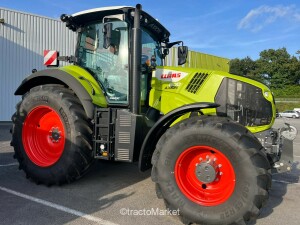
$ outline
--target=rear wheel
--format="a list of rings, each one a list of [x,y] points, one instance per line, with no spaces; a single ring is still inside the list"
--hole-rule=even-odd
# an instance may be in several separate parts
[[[156,185],[156,189],[159,197],[163,198],[167,206],[172,209],[179,209],[181,217],[185,223],[216,224],[238,224],[257,217],[260,209],[266,201],[268,197],[268,191],[271,185],[270,165],[262,149],[260,142],[244,127],[225,118],[211,117],[200,117],[196,118],[191,118],[173,126],[162,136],[158,143],[152,158],[152,178]]]
[[[61,86],[57,85],[46,85],[32,88],[28,93],[24,95],[22,100],[17,106],[17,110],[13,117],[12,144],[15,151],[15,157],[19,160],[20,168],[24,170],[27,177],[38,183],[43,183],[49,185],[70,182],[79,178],[85,173],[93,161],[92,150],[92,133],[91,124],[86,116],[83,108],[79,100],[72,91]]]

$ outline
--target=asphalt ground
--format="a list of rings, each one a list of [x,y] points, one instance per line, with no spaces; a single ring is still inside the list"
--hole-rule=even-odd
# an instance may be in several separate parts
[[[162,200],[157,199],[154,186],[150,177],[150,171],[143,173],[139,172],[136,164],[131,164],[101,161],[95,163],[88,174],[81,179],[71,184],[60,186],[47,187],[42,185],[37,185],[26,178],[24,172],[18,169],[18,163],[13,157],[13,150],[10,144],[11,137],[9,132],[10,126],[1,124],[0,129],[0,224],[10,225],[25,224],[31,225],[78,224],[102,224],[109,225],[118,224],[123,225],[140,224],[175,225],[181,223],[176,216],[168,215],[170,212],[163,211],[165,208]],[[268,203],[262,210],[258,219],[250,224],[267,225],[298,225],[300,221],[300,186],[299,182],[300,170],[300,133],[294,141],[294,164],[291,173],[277,174],[273,175],[273,182]],[[279,118],[274,126],[278,127],[286,121],[300,130],[300,119],[285,119]]]

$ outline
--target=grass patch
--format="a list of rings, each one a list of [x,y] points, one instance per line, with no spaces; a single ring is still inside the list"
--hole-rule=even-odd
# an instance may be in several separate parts
[[[276,107],[278,110],[278,112],[282,112],[286,110],[293,110],[295,108],[300,108],[300,102],[276,102]]]
[[[300,98],[300,85],[288,85],[284,87],[286,88],[280,89],[273,89],[270,91],[272,91],[275,98]]]

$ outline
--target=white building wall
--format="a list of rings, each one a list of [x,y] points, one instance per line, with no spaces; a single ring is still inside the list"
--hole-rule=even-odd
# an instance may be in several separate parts
[[[36,15],[16,11],[8,9],[0,8],[0,19],[4,19],[4,24],[0,23],[0,106],[0,121],[10,121],[11,117],[15,110],[15,106],[20,99],[20,96],[14,96],[14,92],[25,77],[31,74],[32,69],[42,70],[46,68],[43,64],[43,50],[47,49],[52,50],[58,50],[61,55],[74,55],[74,51],[76,43],[76,34],[67,29],[61,21]]]

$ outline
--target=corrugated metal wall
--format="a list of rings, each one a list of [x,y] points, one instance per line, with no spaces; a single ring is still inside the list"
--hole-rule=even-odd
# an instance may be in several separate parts
[[[58,20],[11,10],[0,8],[0,19],[4,19],[4,24],[0,24],[0,109],[0,121],[9,121],[15,109],[16,104],[21,98],[14,96],[14,92],[24,78],[28,75],[30,75],[33,68],[39,70],[47,68],[43,64],[43,49],[59,50],[60,55],[70,55],[74,54],[76,34],[68,30],[63,23]]]
[[[203,53],[198,52],[189,50],[188,54],[187,63],[181,66],[183,67],[200,68],[214,70],[220,71],[229,72],[229,63],[230,59],[220,57]],[[177,49],[178,48],[175,47],[171,48],[169,54],[166,58],[165,63],[165,65],[172,66],[177,66],[178,61],[177,56],[178,54]]]

